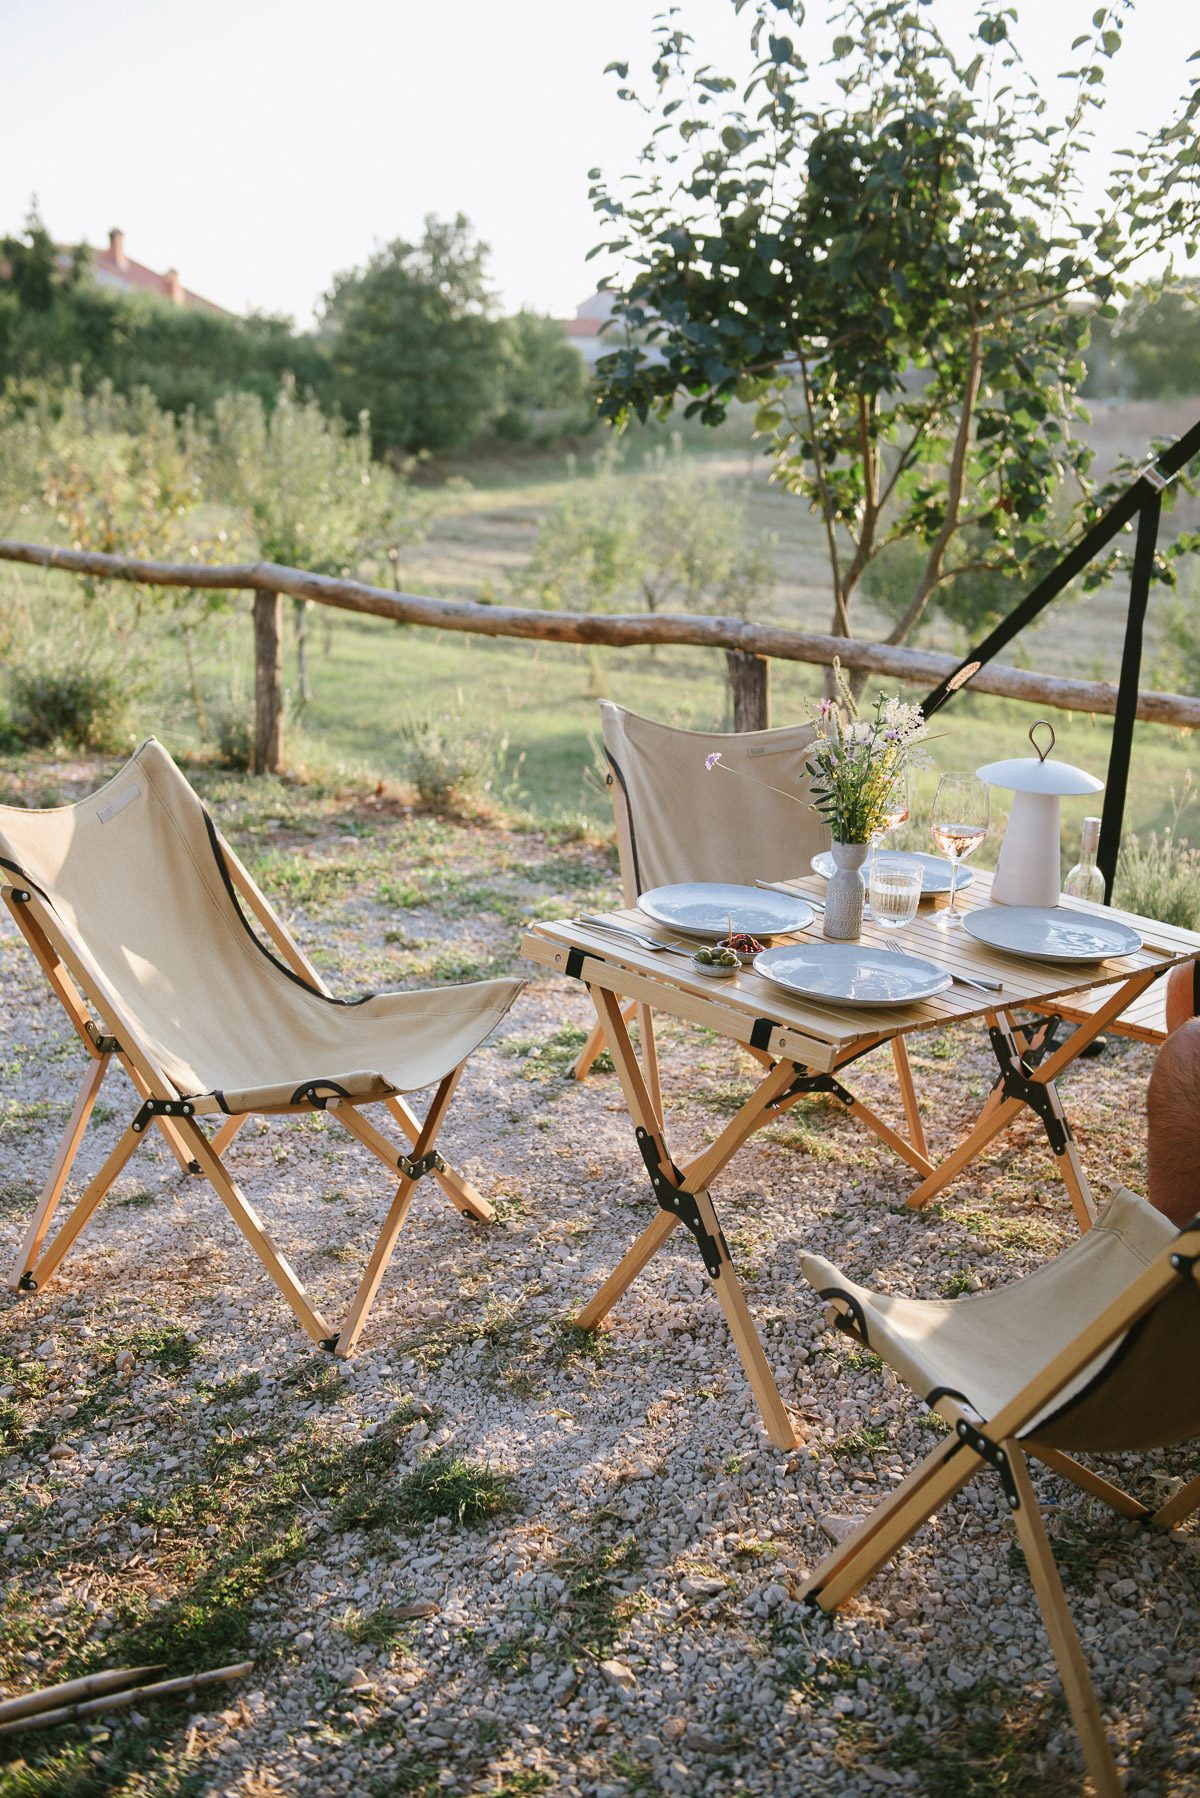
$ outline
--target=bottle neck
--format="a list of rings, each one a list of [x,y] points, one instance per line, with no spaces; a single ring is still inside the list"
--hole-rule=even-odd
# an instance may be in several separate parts
[[[1083,826],[1080,861],[1083,866],[1094,866],[1098,850],[1101,822],[1099,818],[1089,817],[1084,819]]]

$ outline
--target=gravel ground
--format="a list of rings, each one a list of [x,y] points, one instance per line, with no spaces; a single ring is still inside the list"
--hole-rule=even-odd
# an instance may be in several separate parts
[[[923,1215],[905,1212],[906,1171],[834,1105],[800,1108],[736,1158],[715,1195],[771,1360],[804,1441],[790,1456],[768,1446],[694,1246],[681,1230],[593,1339],[565,1327],[651,1213],[646,1184],[612,1072],[575,1085],[566,1073],[590,1012],[577,984],[537,978],[468,1071],[441,1146],[499,1207],[498,1227],[471,1227],[425,1182],[355,1361],[338,1364],[311,1349],[212,1193],[147,1142],[50,1288],[35,1298],[0,1297],[1,1542],[5,1579],[0,1668],[8,1692],[145,1655],[179,1671],[253,1658],[246,1680],[181,1704],[24,1739],[24,1759],[0,1767],[0,1794],[563,1794],[1036,1793],[1081,1790],[1078,1756],[1025,1572],[995,1489],[977,1482],[837,1619],[800,1607],[792,1592],[843,1519],[864,1513],[931,1444],[930,1425],[874,1358],[829,1335],[797,1269],[802,1246],[838,1257],[851,1273],[923,1296],[996,1285],[1037,1264],[1071,1238],[1070,1206],[1033,1127],[1011,1130],[1000,1151]],[[522,919],[605,902],[616,885],[607,849],[524,832],[415,817],[388,795],[208,776],[197,784],[343,990],[462,977],[512,965]],[[1071,1602],[1132,1792],[1200,1791],[1195,1675],[1200,1632],[1195,1534],[1159,1541],[1039,1474]],[[329,1316],[345,1309],[389,1193],[381,1170],[333,1121],[251,1122],[231,1150],[231,1166]],[[26,951],[10,930],[0,941],[6,1006],[0,1018],[0,1249],[12,1255],[82,1062]],[[1068,1096],[1088,1168],[1141,1185],[1146,1050],[1118,1043],[1071,1074]],[[662,1042],[671,1141],[684,1156],[711,1138],[748,1088],[753,1066],[722,1040],[665,1027]],[[929,1114],[947,1145],[988,1088],[982,1029],[919,1038],[913,1055]],[[50,763],[6,785],[26,804],[85,792],[104,768]],[[97,1166],[133,1102],[118,1076],[86,1140],[80,1172]],[[854,1069],[863,1098],[896,1115],[889,1060]],[[1119,1470],[1154,1491],[1188,1467],[1177,1457]]]

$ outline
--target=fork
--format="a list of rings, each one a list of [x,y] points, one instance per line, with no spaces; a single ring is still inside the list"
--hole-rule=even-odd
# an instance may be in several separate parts
[[[952,982],[982,992],[997,992],[1003,990],[1003,982],[984,978],[977,979],[960,975],[948,970]],[[907,953],[892,936],[885,936],[881,945],[886,949],[899,954]]]
[[[577,918],[575,922],[588,928],[622,937],[651,952],[674,953],[691,957],[695,951],[681,944],[666,942],[643,935],[626,926],[614,923],[604,918],[584,915]]]

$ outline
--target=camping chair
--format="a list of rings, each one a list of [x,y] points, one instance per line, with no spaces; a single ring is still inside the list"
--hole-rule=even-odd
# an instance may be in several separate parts
[[[830,847],[830,829],[812,806],[805,761],[815,733],[809,725],[735,734],[686,731],[648,720],[606,701],[600,705],[625,904],[634,908],[641,893],[661,885],[691,880],[751,884],[755,879],[786,880],[808,872],[812,856]],[[912,1146],[922,1169],[928,1165],[928,1151],[904,1038],[895,1035],[892,1048]],[[626,1017],[637,1016],[647,1085],[659,1116],[662,1106],[651,1010],[645,1005],[629,1006]],[[600,1024],[595,1025],[572,1070],[582,1081],[605,1042]],[[728,768],[753,777],[752,782],[705,768],[706,755],[717,751]],[[870,1125],[865,1107],[858,1114]]]
[[[0,894],[82,1041],[90,1063],[17,1258],[12,1285],[34,1292],[48,1281],[152,1124],[162,1132],[184,1170],[209,1179],[310,1337],[343,1358],[352,1352],[386,1269],[418,1180],[431,1173],[461,1213],[490,1222],[493,1209],[442,1158],[434,1145],[467,1058],[502,1018],[521,987],[516,980],[495,980],[425,991],[385,993],[346,1003],[331,996],[164,749],[150,738],[106,786],[77,804],[43,812],[0,807]],[[225,1168],[222,1153],[248,1115],[329,1111],[400,1179],[361,1283],[340,1331],[326,1323]],[[115,1058],[130,1078],[141,1104],[47,1249],[44,1242],[106,1071]],[[361,1107],[381,1102],[413,1147],[403,1153],[361,1113]],[[437,1084],[423,1123],[400,1095]],[[200,1125],[201,1117],[223,1120],[211,1137]]]
[[[995,1471],[1013,1517],[1089,1771],[1100,1794],[1119,1793],[1122,1789],[1031,1482],[1027,1457],[1033,1456],[1124,1516],[1169,1529],[1200,1506],[1200,1478],[1193,1479],[1153,1511],[1072,1457],[1170,1446],[1200,1433],[1200,1218],[1180,1232],[1145,1201],[1119,1188],[1095,1226],[1056,1259],[1009,1287],[955,1300],[916,1300],[879,1294],[852,1283],[831,1263],[812,1255],[801,1258],[804,1277],[827,1303],[829,1321],[880,1356],[952,1431],[806,1580],[799,1593],[829,1612],[847,1601],[906,1540],[981,1469]]]

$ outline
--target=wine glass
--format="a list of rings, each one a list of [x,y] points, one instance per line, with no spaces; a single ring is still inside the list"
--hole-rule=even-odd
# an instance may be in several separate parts
[[[930,815],[930,834],[938,849],[950,860],[952,869],[949,906],[936,920],[938,928],[951,929],[962,924],[962,915],[957,908],[956,898],[958,865],[978,848],[988,832],[990,791],[988,785],[975,776],[948,774],[939,779]]]
[[[870,837],[870,856],[863,878],[869,892],[880,844],[894,831],[906,822],[910,815],[909,771],[905,764],[897,770],[893,778],[886,803],[887,808],[880,824]],[[873,915],[873,907],[869,902],[864,908],[864,915]]]

